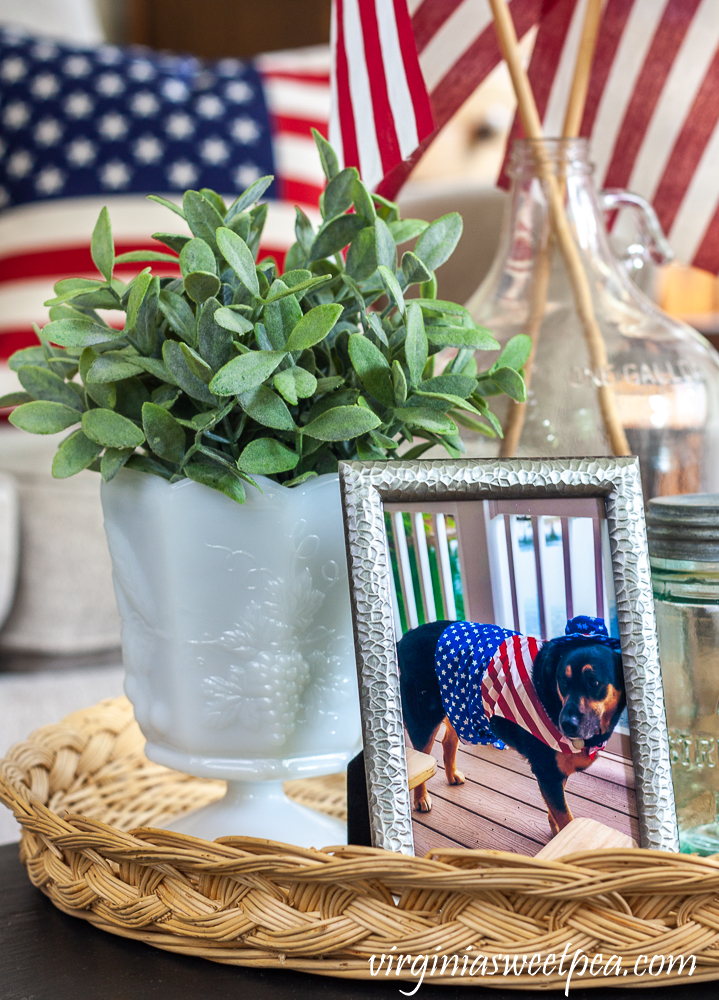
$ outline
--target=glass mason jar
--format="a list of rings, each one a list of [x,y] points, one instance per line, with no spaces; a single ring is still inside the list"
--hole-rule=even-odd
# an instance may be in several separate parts
[[[584,138],[515,141],[509,170],[514,182],[498,252],[488,275],[467,304],[474,321],[489,328],[502,345],[517,333],[528,333],[536,344],[527,370],[529,392],[515,454],[521,457],[581,456],[611,454],[599,407],[598,386],[609,386],[632,453],[639,455],[645,496],[719,490],[719,355],[695,330],[665,314],[640,291],[611,250],[601,204],[593,185]],[[606,347],[607,364],[598,369],[591,363],[564,257],[550,228],[545,176],[552,170],[564,197],[566,215],[589,285],[595,315]],[[626,201],[636,212],[640,199],[613,191],[607,206],[614,209]],[[508,408],[518,405],[498,397],[494,407],[505,428]],[[471,454],[491,454],[496,445],[465,441]]]
[[[709,855],[719,852],[719,494],[678,496],[652,499],[647,508],[647,526],[660,655],[681,851]]]

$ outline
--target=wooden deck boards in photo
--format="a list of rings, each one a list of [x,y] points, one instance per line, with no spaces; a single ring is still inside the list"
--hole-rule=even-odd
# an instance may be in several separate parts
[[[421,856],[431,849],[443,847],[490,848],[534,855],[551,839],[546,807],[526,759],[510,748],[499,750],[490,746],[460,745],[457,756],[457,767],[465,776],[465,785],[449,786],[445,780],[441,742],[436,740],[432,752],[438,762],[437,773],[427,784],[433,803],[430,813],[412,813],[416,853]],[[614,740],[609,749],[602,751],[587,771],[573,775],[567,780],[567,801],[574,816],[591,818],[639,839],[632,761],[623,753],[628,753],[627,745]]]

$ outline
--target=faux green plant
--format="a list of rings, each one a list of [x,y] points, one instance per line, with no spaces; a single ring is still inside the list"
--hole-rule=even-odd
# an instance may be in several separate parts
[[[268,205],[258,202],[273,178],[257,179],[228,209],[219,195],[209,189],[185,191],[182,206],[151,196],[185,220],[193,236],[159,232],[153,237],[173,252],[139,251],[116,256],[107,208],[101,212],[92,237],[92,255],[101,279],[70,278],[58,282],[50,306],[50,322],[36,332],[41,344],[16,352],[9,361],[25,390],[0,398],[0,406],[15,406],[10,422],[31,433],[50,434],[79,425],[61,442],[53,462],[53,475],[62,479],[90,467],[110,481],[123,466],[177,481],[186,476],[244,502],[246,484],[258,473],[290,486],[335,469],[340,459],[386,459],[405,443],[402,456],[411,459],[440,443],[454,458],[464,451],[457,425],[491,436],[502,432],[484,397],[500,393],[524,400],[522,368],[529,351],[529,337],[514,337],[491,366],[478,371],[477,353],[500,347],[488,331],[474,324],[464,306],[436,299],[435,271],[454,251],[463,227],[456,212],[432,222],[400,218],[397,205],[369,192],[354,168],[340,169],[331,146],[315,134],[327,184],[320,203],[323,222],[316,231],[306,214],[296,208],[296,242],[288,251],[283,275],[272,258],[256,261]],[[154,277],[149,265],[126,284],[113,275],[116,263],[178,262],[181,278]],[[116,310],[126,314],[122,330],[110,326],[96,310]],[[457,352],[441,374],[434,374],[435,356],[448,347]],[[397,246],[416,241],[398,260]]]

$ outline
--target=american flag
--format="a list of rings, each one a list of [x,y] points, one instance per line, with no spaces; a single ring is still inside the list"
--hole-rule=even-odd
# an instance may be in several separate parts
[[[719,0],[605,0],[581,133],[589,138],[599,186],[627,188],[651,200],[679,260],[719,273],[719,176],[715,167],[719,156]],[[352,0],[335,0],[333,86],[338,106],[331,120],[330,139],[341,146],[345,163],[360,167],[366,183],[391,198],[435,135],[500,60],[488,0]],[[560,136],[587,0],[511,0],[510,9],[519,37],[539,25],[528,73],[547,136]],[[433,116],[433,128],[424,130],[414,151],[393,145],[393,130],[399,128],[391,94],[396,90],[421,102],[421,93],[388,45],[378,45],[367,27],[389,17],[393,10],[399,35],[409,18],[418,62]],[[388,100],[379,85],[367,86],[370,53],[375,53],[371,73],[386,84]],[[357,156],[353,150],[376,149],[379,154]],[[412,66],[405,42],[403,66]],[[343,61],[349,85],[341,87]],[[520,133],[516,123],[511,137]]]
[[[36,342],[31,323],[44,324],[54,283],[61,277],[96,275],[89,251],[93,226],[103,204],[109,208],[118,253],[138,248],[162,248],[149,238],[154,231],[187,231],[182,219],[145,198],[149,192],[178,201],[186,187],[211,187],[231,199],[260,174],[275,173],[262,251],[281,258],[294,240],[294,203],[299,203],[313,216],[325,181],[310,129],[314,127],[326,135],[330,101],[329,56],[326,48],[265,55],[247,64],[231,58],[210,63],[112,46],[80,47],[35,38],[11,29],[0,30],[0,358],[7,358],[14,350]],[[16,388],[15,375],[0,365],[0,393]],[[118,276],[126,279],[142,265],[119,265]]]

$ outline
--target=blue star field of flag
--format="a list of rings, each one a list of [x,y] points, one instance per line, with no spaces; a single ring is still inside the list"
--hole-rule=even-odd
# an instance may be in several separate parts
[[[182,191],[208,187],[227,195],[245,188],[259,176],[274,173],[271,128],[261,78],[251,63],[229,58],[210,63],[187,57],[155,54],[143,49],[105,45],[91,48],[41,40],[8,28],[0,30],[0,209],[44,199],[91,195]]]

